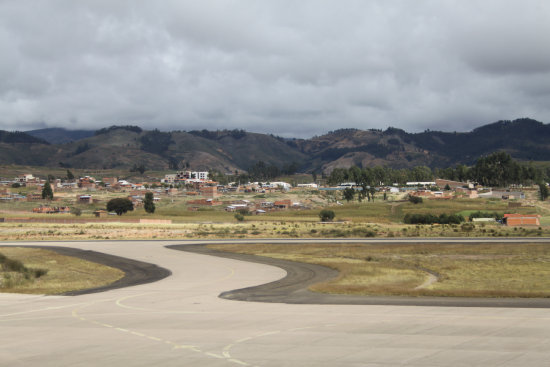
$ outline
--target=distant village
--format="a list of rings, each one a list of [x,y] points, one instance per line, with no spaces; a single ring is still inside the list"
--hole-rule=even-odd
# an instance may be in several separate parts
[[[283,181],[234,183],[223,185],[209,179],[209,173],[205,171],[179,171],[172,174],[168,174],[158,182],[145,182],[135,183],[113,177],[98,178],[86,176],[70,180],[55,179],[50,182],[53,193],[75,193],[74,204],[90,204],[97,203],[97,194],[103,191],[123,194],[130,199],[135,207],[142,207],[145,193],[152,192],[156,203],[164,196],[188,196],[187,210],[196,211],[203,207],[220,207],[229,212],[246,212],[247,214],[260,215],[273,211],[296,209],[309,209],[303,203],[289,199],[282,199],[273,201],[240,199],[232,200],[220,200],[221,195],[227,199],[233,193],[278,193],[282,194],[304,190],[326,192],[350,189],[359,191],[363,189],[352,182],[342,183],[337,186],[330,187],[313,182],[293,185]],[[519,188],[511,188],[504,190],[481,187],[475,183],[436,179],[435,181],[419,182],[408,182],[404,185],[381,186],[374,188],[375,192],[383,194],[385,199],[388,194],[439,200],[449,200],[457,198],[492,198],[509,201],[510,209],[521,206],[526,194]],[[31,172],[17,176],[11,180],[0,181],[0,202],[24,201],[41,203],[32,209],[32,213],[55,214],[71,214],[71,208],[67,206],[54,206],[56,198],[45,206],[41,192],[47,180],[36,177]],[[540,225],[539,215],[520,215],[511,211],[504,217],[504,225]],[[27,191],[26,196],[18,192],[19,187],[36,188],[33,192]],[[99,217],[109,215],[105,210],[98,210],[93,213]],[[491,221],[495,218],[476,218],[475,221]]]

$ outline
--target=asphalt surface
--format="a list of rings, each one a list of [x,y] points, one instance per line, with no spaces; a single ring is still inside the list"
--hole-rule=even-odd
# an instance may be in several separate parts
[[[66,292],[60,295],[72,296],[102,292],[114,289],[123,288],[143,284],[155,282],[171,275],[171,272],[167,269],[162,268],[156,265],[123,257],[111,255],[95,251],[56,246],[32,246],[35,247],[50,250],[62,255],[76,257],[85,260],[116,268],[120,269],[125,273],[124,277],[110,284],[103,286],[73,291]]]
[[[286,276],[276,281],[257,286],[223,292],[218,296],[222,298],[242,301],[299,304],[379,305],[426,306],[459,307],[510,307],[533,308],[550,308],[550,298],[479,298],[457,297],[423,297],[369,296],[339,295],[318,293],[309,291],[308,286],[338,277],[338,271],[319,265],[302,263],[259,256],[226,252],[208,248],[204,243],[197,245],[169,245],[168,248],[183,251],[269,265],[279,267],[286,271]]]
[[[268,302],[246,302],[220,298],[220,293],[275,282],[287,275],[280,267],[168,249],[166,245],[198,242],[145,241],[49,243],[56,246],[94,251],[156,265],[171,271],[172,275],[155,282],[76,296],[52,296],[0,294],[0,366],[322,366],[547,366],[550,359],[550,312],[543,308],[397,306],[385,305],[292,304]],[[42,243],[4,243],[0,245],[49,245]]]

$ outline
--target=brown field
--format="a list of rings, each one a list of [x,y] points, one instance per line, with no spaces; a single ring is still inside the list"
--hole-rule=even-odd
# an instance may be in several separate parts
[[[525,243],[521,244],[400,244],[396,245],[380,244],[283,244],[208,245],[218,250],[252,254],[295,261],[324,265],[338,270],[340,274],[338,278],[328,282],[311,286],[312,291],[341,294],[419,296],[496,297],[550,297],[550,244]]]

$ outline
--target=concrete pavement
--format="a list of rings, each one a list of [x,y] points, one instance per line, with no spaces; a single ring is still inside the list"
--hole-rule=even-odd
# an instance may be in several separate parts
[[[550,357],[550,313],[548,309],[353,305],[302,305],[242,302],[217,298],[218,294],[229,290],[253,286],[277,280],[286,274],[283,270],[275,267],[166,249],[163,245],[179,243],[171,241],[128,241],[124,242],[67,242],[50,244],[97,251],[155,264],[170,270],[173,275],[157,282],[80,296],[33,296],[0,294],[0,366],[225,366],[498,366],[546,366]],[[48,243],[18,243],[14,245],[48,245]]]

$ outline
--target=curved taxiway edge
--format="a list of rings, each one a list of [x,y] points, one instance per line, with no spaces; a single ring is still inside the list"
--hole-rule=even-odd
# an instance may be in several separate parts
[[[53,246],[29,246],[32,247],[50,250],[62,255],[76,257],[85,260],[116,268],[124,272],[124,277],[110,284],[104,286],[87,289],[66,292],[59,295],[72,296],[102,292],[110,290],[154,282],[165,278],[171,275],[171,271],[153,264],[93,251],[74,248]]]
[[[485,298],[439,297],[414,297],[341,295],[317,293],[307,290],[310,285],[329,280],[338,276],[338,271],[323,266],[245,254],[240,254],[220,251],[208,248],[206,244],[190,244],[188,245],[168,245],[167,248],[183,251],[275,266],[283,269],[288,273],[285,277],[273,282],[257,286],[233,290],[221,293],[218,297],[230,300],[296,304],[331,304],[354,305],[383,305],[416,306],[474,307],[542,308],[550,308],[550,298]]]

